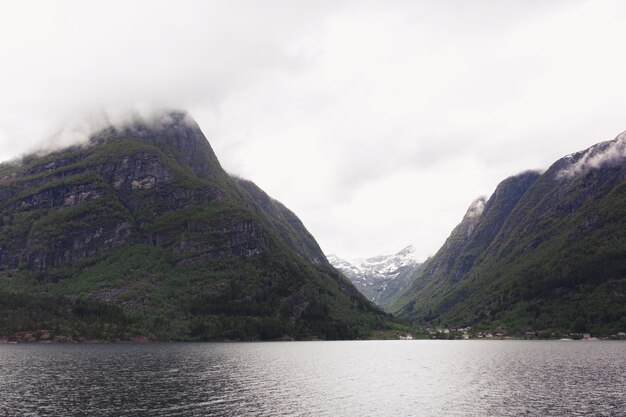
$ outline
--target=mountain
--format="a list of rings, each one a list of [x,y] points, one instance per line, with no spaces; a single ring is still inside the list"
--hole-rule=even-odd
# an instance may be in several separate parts
[[[169,112],[149,121],[144,120],[105,129],[93,135],[85,145],[71,147],[46,155],[31,155],[19,161],[0,165],[0,336],[53,339],[127,339],[135,337],[163,340],[196,340],[304,338],[362,338],[383,325],[388,318],[362,296],[344,276],[331,267],[316,242],[295,214],[249,181],[227,175],[198,125],[183,112]]]
[[[343,273],[355,286],[362,293],[371,301],[383,309],[390,305],[401,292],[408,288],[415,272],[419,269],[420,265],[415,258],[415,250],[411,245],[392,255],[383,255],[350,262],[333,255],[328,255],[327,258],[331,265]]]
[[[474,202],[461,222],[453,231],[443,246],[413,277],[414,281],[389,309],[392,313],[417,322],[475,326],[517,332],[533,330],[550,332],[589,331],[599,334],[609,334],[626,329],[626,134],[558,160],[545,173],[527,172],[504,180],[488,200],[480,199]]]

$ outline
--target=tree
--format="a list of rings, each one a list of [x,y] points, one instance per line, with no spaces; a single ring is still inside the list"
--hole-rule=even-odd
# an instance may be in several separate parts
[[[573,323],[571,327],[571,331],[574,333],[582,333],[586,332],[587,328],[587,324],[585,319],[583,317],[579,316]]]

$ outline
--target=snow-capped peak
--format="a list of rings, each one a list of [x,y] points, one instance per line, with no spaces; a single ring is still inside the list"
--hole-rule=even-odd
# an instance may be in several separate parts
[[[361,260],[357,265],[361,270],[365,270],[377,274],[388,274],[394,272],[400,267],[416,263],[415,248],[411,245],[394,254],[388,255],[381,255],[368,258]]]
[[[387,279],[392,278],[394,274],[397,275],[399,269],[406,266],[418,264],[415,249],[411,244],[395,254],[387,255],[382,255],[361,259],[346,260],[334,255],[327,255],[327,259],[332,265],[348,275],[348,270],[355,275],[367,275],[373,279]]]
[[[327,259],[334,267],[343,272],[362,293],[377,304],[385,302],[408,285],[413,270],[420,265],[416,258],[416,250],[411,244],[393,255],[381,255],[367,258],[348,261],[335,255],[327,255]]]

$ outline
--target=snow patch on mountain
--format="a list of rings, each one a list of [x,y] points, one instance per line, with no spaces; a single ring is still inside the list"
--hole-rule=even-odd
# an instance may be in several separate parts
[[[415,248],[412,246],[408,246],[397,253],[389,255],[382,255],[361,259],[346,260],[334,255],[327,255],[328,262],[343,273],[370,301],[382,306],[389,299],[407,287],[413,272],[420,264],[417,259]]]

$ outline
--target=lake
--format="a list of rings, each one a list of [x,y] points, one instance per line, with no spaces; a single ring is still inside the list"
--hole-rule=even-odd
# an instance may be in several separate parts
[[[567,415],[626,416],[626,342],[500,341],[356,341],[349,342],[203,343],[42,345],[38,344],[0,345],[0,415],[33,416],[87,415],[92,416],[352,416],[562,416]]]

